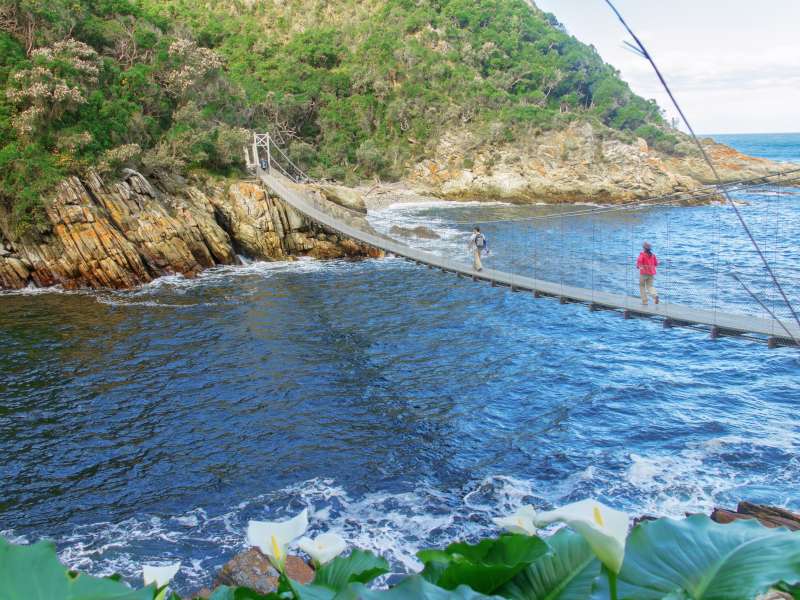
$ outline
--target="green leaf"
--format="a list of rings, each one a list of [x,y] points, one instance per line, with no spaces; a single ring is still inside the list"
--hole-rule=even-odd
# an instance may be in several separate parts
[[[301,600],[331,600],[336,597],[339,592],[327,587],[311,584],[301,584],[295,581],[290,581],[290,589],[296,599]]]
[[[379,576],[389,572],[390,568],[388,562],[383,558],[379,557],[368,551],[355,549],[347,556],[339,557],[319,568],[317,572],[313,584],[322,585],[338,591],[344,589],[350,582],[367,583]]]
[[[790,585],[785,582],[781,582],[774,587],[775,589],[790,595],[794,600],[800,600],[800,585]]]
[[[532,563],[549,552],[547,544],[537,537],[518,534],[507,534],[495,539],[483,540],[477,544],[456,543],[448,546],[444,551],[434,550],[425,550],[418,552],[418,556],[425,566],[422,576],[429,581],[443,588],[452,590],[463,584],[471,587],[476,591],[487,594],[493,593]]]
[[[156,590],[154,586],[133,590],[121,582],[110,578],[100,578],[87,575],[71,573],[59,562],[53,542],[44,541],[29,545],[13,545],[0,537],[0,599],[5,600],[153,600]]]
[[[451,591],[438,587],[419,576],[412,576],[403,580],[399,585],[387,590],[370,590],[362,584],[352,584],[343,592],[336,596],[336,600],[485,600],[490,597],[478,593],[466,586],[462,585]]]
[[[368,551],[354,549],[348,556],[338,557],[318,570],[312,584],[304,585],[293,581],[289,581],[292,591],[302,600],[328,600],[334,597],[352,583],[367,583],[379,576],[389,572],[389,565],[386,560]]]
[[[209,600],[234,600],[234,589],[227,586],[218,586],[213,592],[209,598]]]
[[[754,520],[742,521],[721,525],[702,515],[696,515],[683,520],[663,519],[638,525],[629,536],[624,563],[620,577],[620,598],[640,600],[661,600],[672,593],[672,598],[681,598],[680,592],[695,600],[750,600],[782,581],[792,584],[800,582],[800,532],[794,533],[787,530],[766,528]]]
[[[564,528],[546,540],[553,552],[540,558],[498,591],[503,597],[518,600],[585,600],[591,597],[593,584],[601,572],[601,564],[583,537],[569,529]]]
[[[282,600],[280,595],[273,593],[263,595],[249,588],[243,587],[232,588],[227,586],[218,586],[209,598],[209,600]]]

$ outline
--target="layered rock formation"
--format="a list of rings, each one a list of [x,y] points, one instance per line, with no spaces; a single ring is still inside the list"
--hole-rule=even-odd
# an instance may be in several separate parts
[[[582,201],[621,202],[692,190],[713,182],[713,175],[695,147],[684,140],[673,155],[652,149],[642,138],[629,142],[584,122],[574,124],[562,130],[543,132],[522,144],[487,143],[464,131],[443,136],[434,153],[435,158],[417,164],[409,177],[409,183],[422,193],[453,199],[499,199],[522,203],[541,201],[565,202]],[[704,145],[725,181],[759,177],[788,167],[767,160],[746,156],[727,146],[704,139]]]
[[[163,275],[179,273],[190,276],[215,265],[236,263],[238,254],[260,260],[285,260],[302,255],[320,258],[359,257],[374,255],[367,247],[317,227],[255,183],[237,182],[229,185],[199,180],[181,187],[179,193],[168,193],[137,173],[129,170],[123,180],[109,184],[93,172],[83,179],[73,177],[61,183],[54,198],[45,208],[49,228],[43,235],[15,237],[5,216],[0,213],[0,289],[61,285],[65,288],[128,288],[143,284]]]

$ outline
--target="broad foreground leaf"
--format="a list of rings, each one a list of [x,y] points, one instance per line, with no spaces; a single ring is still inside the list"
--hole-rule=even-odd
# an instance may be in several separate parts
[[[721,525],[701,514],[681,520],[663,519],[638,525],[630,535],[620,580],[620,599],[639,600],[662,599],[666,597],[679,598],[684,595],[696,600],[752,600],[781,581],[794,584],[800,581],[800,532],[767,528],[753,520]]]
[[[379,557],[368,551],[354,549],[348,556],[338,557],[318,570],[313,583],[317,585],[323,585],[338,591],[342,589],[352,582],[367,583],[379,576],[389,572],[389,563],[383,558]]]
[[[510,534],[494,539],[484,540],[475,545],[460,543],[451,544],[444,551],[434,550],[419,551],[418,556],[425,566],[421,576],[438,586],[450,590],[455,589],[462,584],[467,585],[479,592],[486,594],[492,594],[532,563],[549,552],[549,547],[539,537],[515,534]]]
[[[0,599],[5,600],[153,600],[157,588],[150,586],[135,591],[120,581],[81,574],[72,574],[60,563],[53,543],[44,541],[29,545],[13,545],[0,537]]]
[[[386,560],[367,551],[355,549],[347,556],[337,558],[319,569],[312,584],[303,585],[293,581],[289,582],[292,590],[301,600],[328,600],[334,597],[352,583],[364,584],[389,571],[389,565]]]
[[[281,596],[276,593],[272,593],[264,595],[245,587],[239,587],[233,588],[226,586],[218,586],[208,600],[282,600]]]
[[[553,552],[540,558],[498,591],[498,595],[516,600],[585,600],[591,597],[593,584],[601,572],[601,564],[584,538],[580,535],[568,529],[562,529],[546,540]]]
[[[398,585],[388,590],[369,590],[362,584],[353,584],[341,594],[337,596],[335,600],[486,600],[490,598],[501,599],[483,595],[463,585],[458,587],[454,590],[446,590],[436,586],[419,576],[413,576],[407,578]]]

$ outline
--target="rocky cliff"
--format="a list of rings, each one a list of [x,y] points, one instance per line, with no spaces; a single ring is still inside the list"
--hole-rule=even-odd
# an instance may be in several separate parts
[[[626,140],[607,129],[577,122],[564,129],[542,132],[522,142],[512,144],[486,143],[465,130],[452,132],[441,139],[432,158],[416,164],[407,182],[420,192],[451,199],[501,199],[520,203],[544,201],[559,202],[588,201],[621,202],[692,190],[713,182],[713,176],[697,150],[685,140],[675,153],[664,153],[650,147],[643,138]],[[766,160],[747,156],[709,139],[703,142],[724,181],[759,177],[789,167]]]
[[[364,246],[313,225],[277,198],[271,197],[258,183],[238,182],[227,185],[209,180],[189,181],[178,193],[166,191],[136,172],[128,171],[122,180],[110,184],[93,173],[82,179],[72,177],[61,183],[54,198],[45,208],[48,229],[43,235],[15,237],[4,215],[0,212],[0,289],[61,285],[65,288],[130,288],[150,281],[159,276],[179,273],[190,276],[215,265],[236,263],[239,255],[262,260],[286,260],[296,256],[310,256],[319,258],[364,257],[375,253]]]

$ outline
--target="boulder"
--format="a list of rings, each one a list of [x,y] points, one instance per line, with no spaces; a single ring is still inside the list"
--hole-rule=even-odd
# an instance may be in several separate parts
[[[212,587],[223,585],[233,587],[244,586],[263,594],[277,591],[278,573],[267,557],[256,548],[251,548],[237,555],[222,567]],[[307,584],[314,580],[314,571],[304,560],[296,556],[288,556],[286,563],[287,575],[292,579],[302,584]]]
[[[743,519],[756,519],[762,524],[770,528],[781,527],[785,527],[793,531],[800,530],[800,515],[796,514],[784,509],[765,505],[755,504],[743,501],[739,503],[736,510],[732,510],[721,508],[715,508],[711,515],[713,521],[724,524]]]
[[[361,193],[356,190],[342,186],[330,185],[319,185],[318,189],[325,199],[345,208],[365,214],[367,213],[367,209],[364,197]]]
[[[391,227],[390,232],[392,234],[404,237],[414,237],[422,239],[440,239],[441,236],[429,228],[421,225],[416,227],[411,228],[403,227],[395,225]]]

